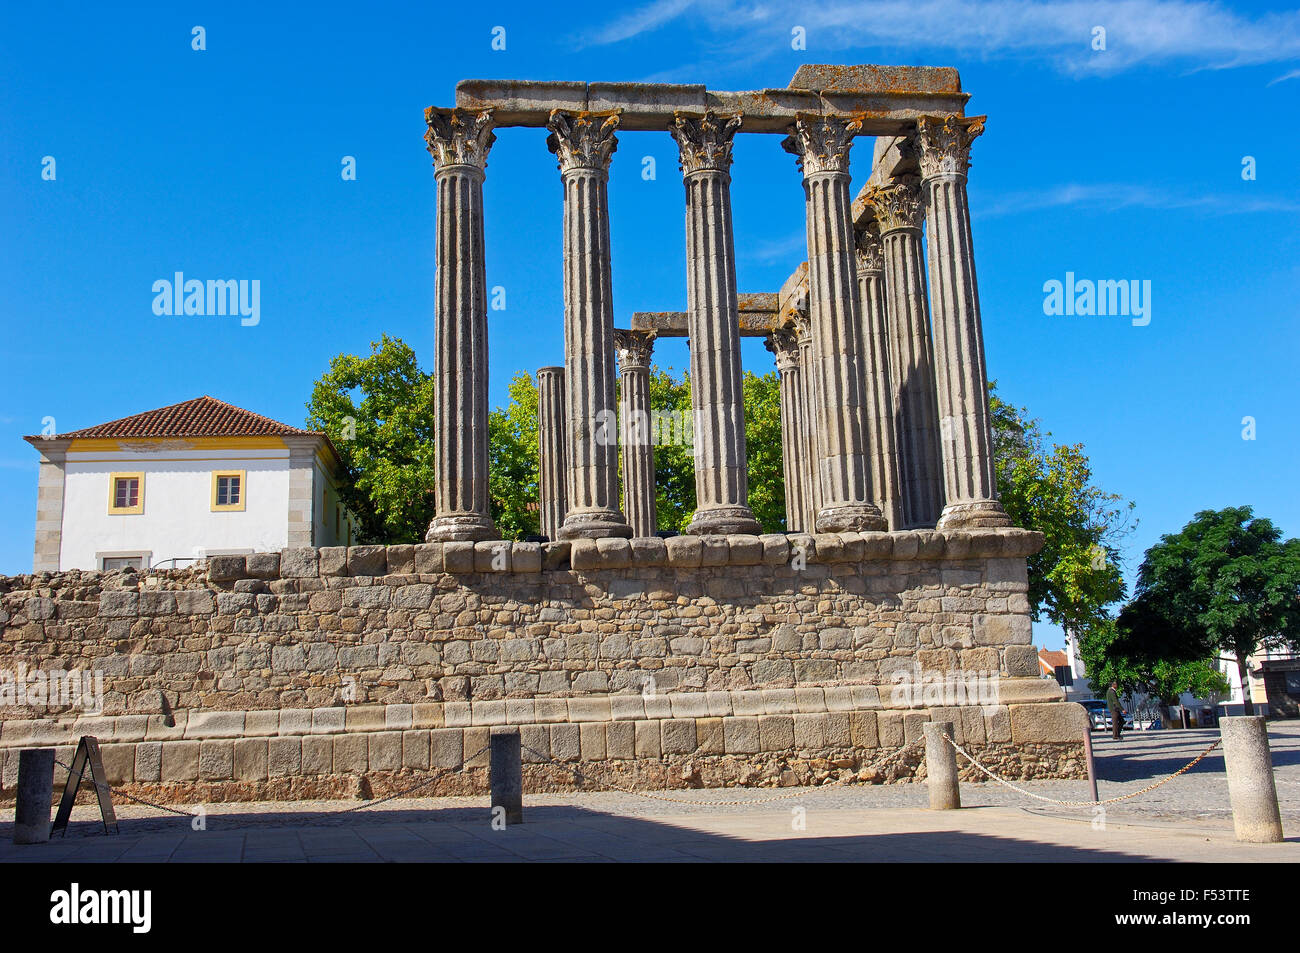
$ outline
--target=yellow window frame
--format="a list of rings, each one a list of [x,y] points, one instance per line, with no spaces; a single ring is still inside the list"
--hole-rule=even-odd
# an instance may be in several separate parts
[[[108,500],[108,515],[125,515],[142,514],[144,509],[145,489],[145,473],[141,472],[118,472],[110,473]],[[118,482],[124,479],[137,479],[138,485],[137,505],[133,506],[120,507],[116,506],[116,490]]]
[[[221,470],[212,472],[211,497],[211,512],[238,512],[245,511],[247,496],[246,471],[242,470]],[[239,503],[223,505],[218,503],[218,480],[223,477],[228,478],[237,478],[239,482]]]

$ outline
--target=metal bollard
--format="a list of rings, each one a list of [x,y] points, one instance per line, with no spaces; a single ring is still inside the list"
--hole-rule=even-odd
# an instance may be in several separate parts
[[[949,722],[928,722],[923,725],[926,753],[927,779],[931,810],[960,809],[960,797],[955,747],[943,736],[953,737],[953,724]]]
[[[13,842],[20,845],[48,842],[51,831],[51,812],[55,758],[55,750],[51,748],[24,749],[19,752],[19,761]]]
[[[1229,792],[1237,840],[1255,843],[1275,843],[1284,840],[1265,722],[1263,716],[1236,716],[1223,718],[1220,727]]]
[[[520,731],[516,728],[494,729],[490,734],[489,775],[491,806],[494,813],[498,807],[504,808],[506,824],[519,824],[523,822],[522,783],[522,752]]]

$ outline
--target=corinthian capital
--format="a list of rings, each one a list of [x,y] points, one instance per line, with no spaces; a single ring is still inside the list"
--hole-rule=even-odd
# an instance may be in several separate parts
[[[917,122],[917,140],[919,148],[919,162],[923,178],[927,179],[944,174],[966,174],[969,164],[969,155],[971,144],[984,130],[986,116],[968,117],[950,115],[946,116],[921,116]]]
[[[856,266],[858,274],[883,274],[883,249],[879,228],[875,222],[856,232]]]
[[[648,368],[650,361],[656,336],[654,332],[648,332],[619,329],[614,329],[614,336],[616,355],[620,368],[625,371],[634,368]]]
[[[821,116],[800,116],[791,128],[791,132],[782,143],[783,148],[797,157],[797,164],[805,177],[820,172],[848,173],[849,168],[849,154],[854,135],[861,129],[862,123],[860,119],[845,119]]]
[[[568,112],[557,109],[551,111],[547,125],[551,132],[547,139],[547,148],[557,156],[561,173],[584,169],[604,172],[608,170],[610,159],[617,146],[615,133],[620,121],[620,110],[609,112]]]
[[[864,199],[874,210],[882,234],[905,228],[919,228],[923,225],[924,213],[919,177],[912,175],[897,177],[891,185],[871,187]]]
[[[492,130],[492,111],[486,110],[476,113],[456,108],[428,107],[425,112],[427,128],[425,138],[436,172],[450,165],[470,165],[481,171],[485,169],[488,151],[496,138]]]
[[[682,112],[674,112],[674,123],[670,130],[679,147],[680,165],[684,175],[702,171],[729,171],[732,160],[732,147],[734,136],[742,123],[742,116],[738,114],[720,116],[708,109],[701,117]]]
[[[798,368],[800,356],[798,334],[794,328],[781,328],[771,333],[765,340],[765,347],[774,355],[778,371],[784,373]]]

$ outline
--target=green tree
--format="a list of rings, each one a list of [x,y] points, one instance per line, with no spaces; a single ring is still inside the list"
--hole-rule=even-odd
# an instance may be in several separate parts
[[[1045,618],[1065,629],[1069,637],[1082,639],[1104,628],[1110,619],[1108,608],[1124,598],[1125,593],[1118,544],[1136,525],[1131,516],[1135,504],[1094,485],[1091,464],[1081,444],[1048,446],[1049,432],[1042,431],[1039,421],[998,397],[994,383],[989,384],[996,474],[1002,503],[1016,525],[1043,533],[1046,542],[1042,550],[1028,559],[1029,599],[1033,619]]]
[[[1114,680],[1124,692],[1143,692],[1156,697],[1165,705],[1176,705],[1184,692],[1199,698],[1225,694],[1229,691],[1228,682],[1211,657],[1187,658],[1186,650],[1173,646],[1166,649],[1152,643],[1149,651],[1138,652],[1129,641],[1127,632],[1111,619],[1091,629],[1080,647],[1080,654],[1095,686],[1107,686]]]
[[[339,490],[342,500],[358,519],[362,539],[370,542],[405,543],[421,541],[434,514],[434,432],[433,407],[434,380],[419,367],[413,350],[401,340],[384,335],[380,341],[372,342],[370,356],[340,355],[332,360],[328,371],[314,385],[308,407],[307,427],[327,432],[342,458]]]
[[[539,465],[538,408],[539,394],[536,381],[529,373],[521,372],[513,377],[508,387],[508,401],[506,407],[493,410],[489,416],[489,488],[491,515],[502,538],[521,539],[539,532]]]
[[[1173,663],[1223,655],[1235,660],[1243,689],[1245,713],[1255,712],[1249,694],[1249,656],[1264,648],[1300,648],[1300,539],[1282,540],[1281,531],[1268,519],[1254,517],[1250,506],[1201,511],[1178,533],[1166,535],[1146,553],[1138,574],[1134,598],[1119,617],[1119,649],[1132,658],[1160,657]]]

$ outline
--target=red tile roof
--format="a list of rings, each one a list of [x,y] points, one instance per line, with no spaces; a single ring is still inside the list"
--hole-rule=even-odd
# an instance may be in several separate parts
[[[1040,663],[1047,674],[1052,674],[1057,667],[1069,665],[1068,655],[1062,651],[1040,649],[1038,653]]]
[[[109,438],[151,438],[262,436],[305,436],[319,433],[290,426],[205,395],[201,397],[57,436],[62,439]]]

